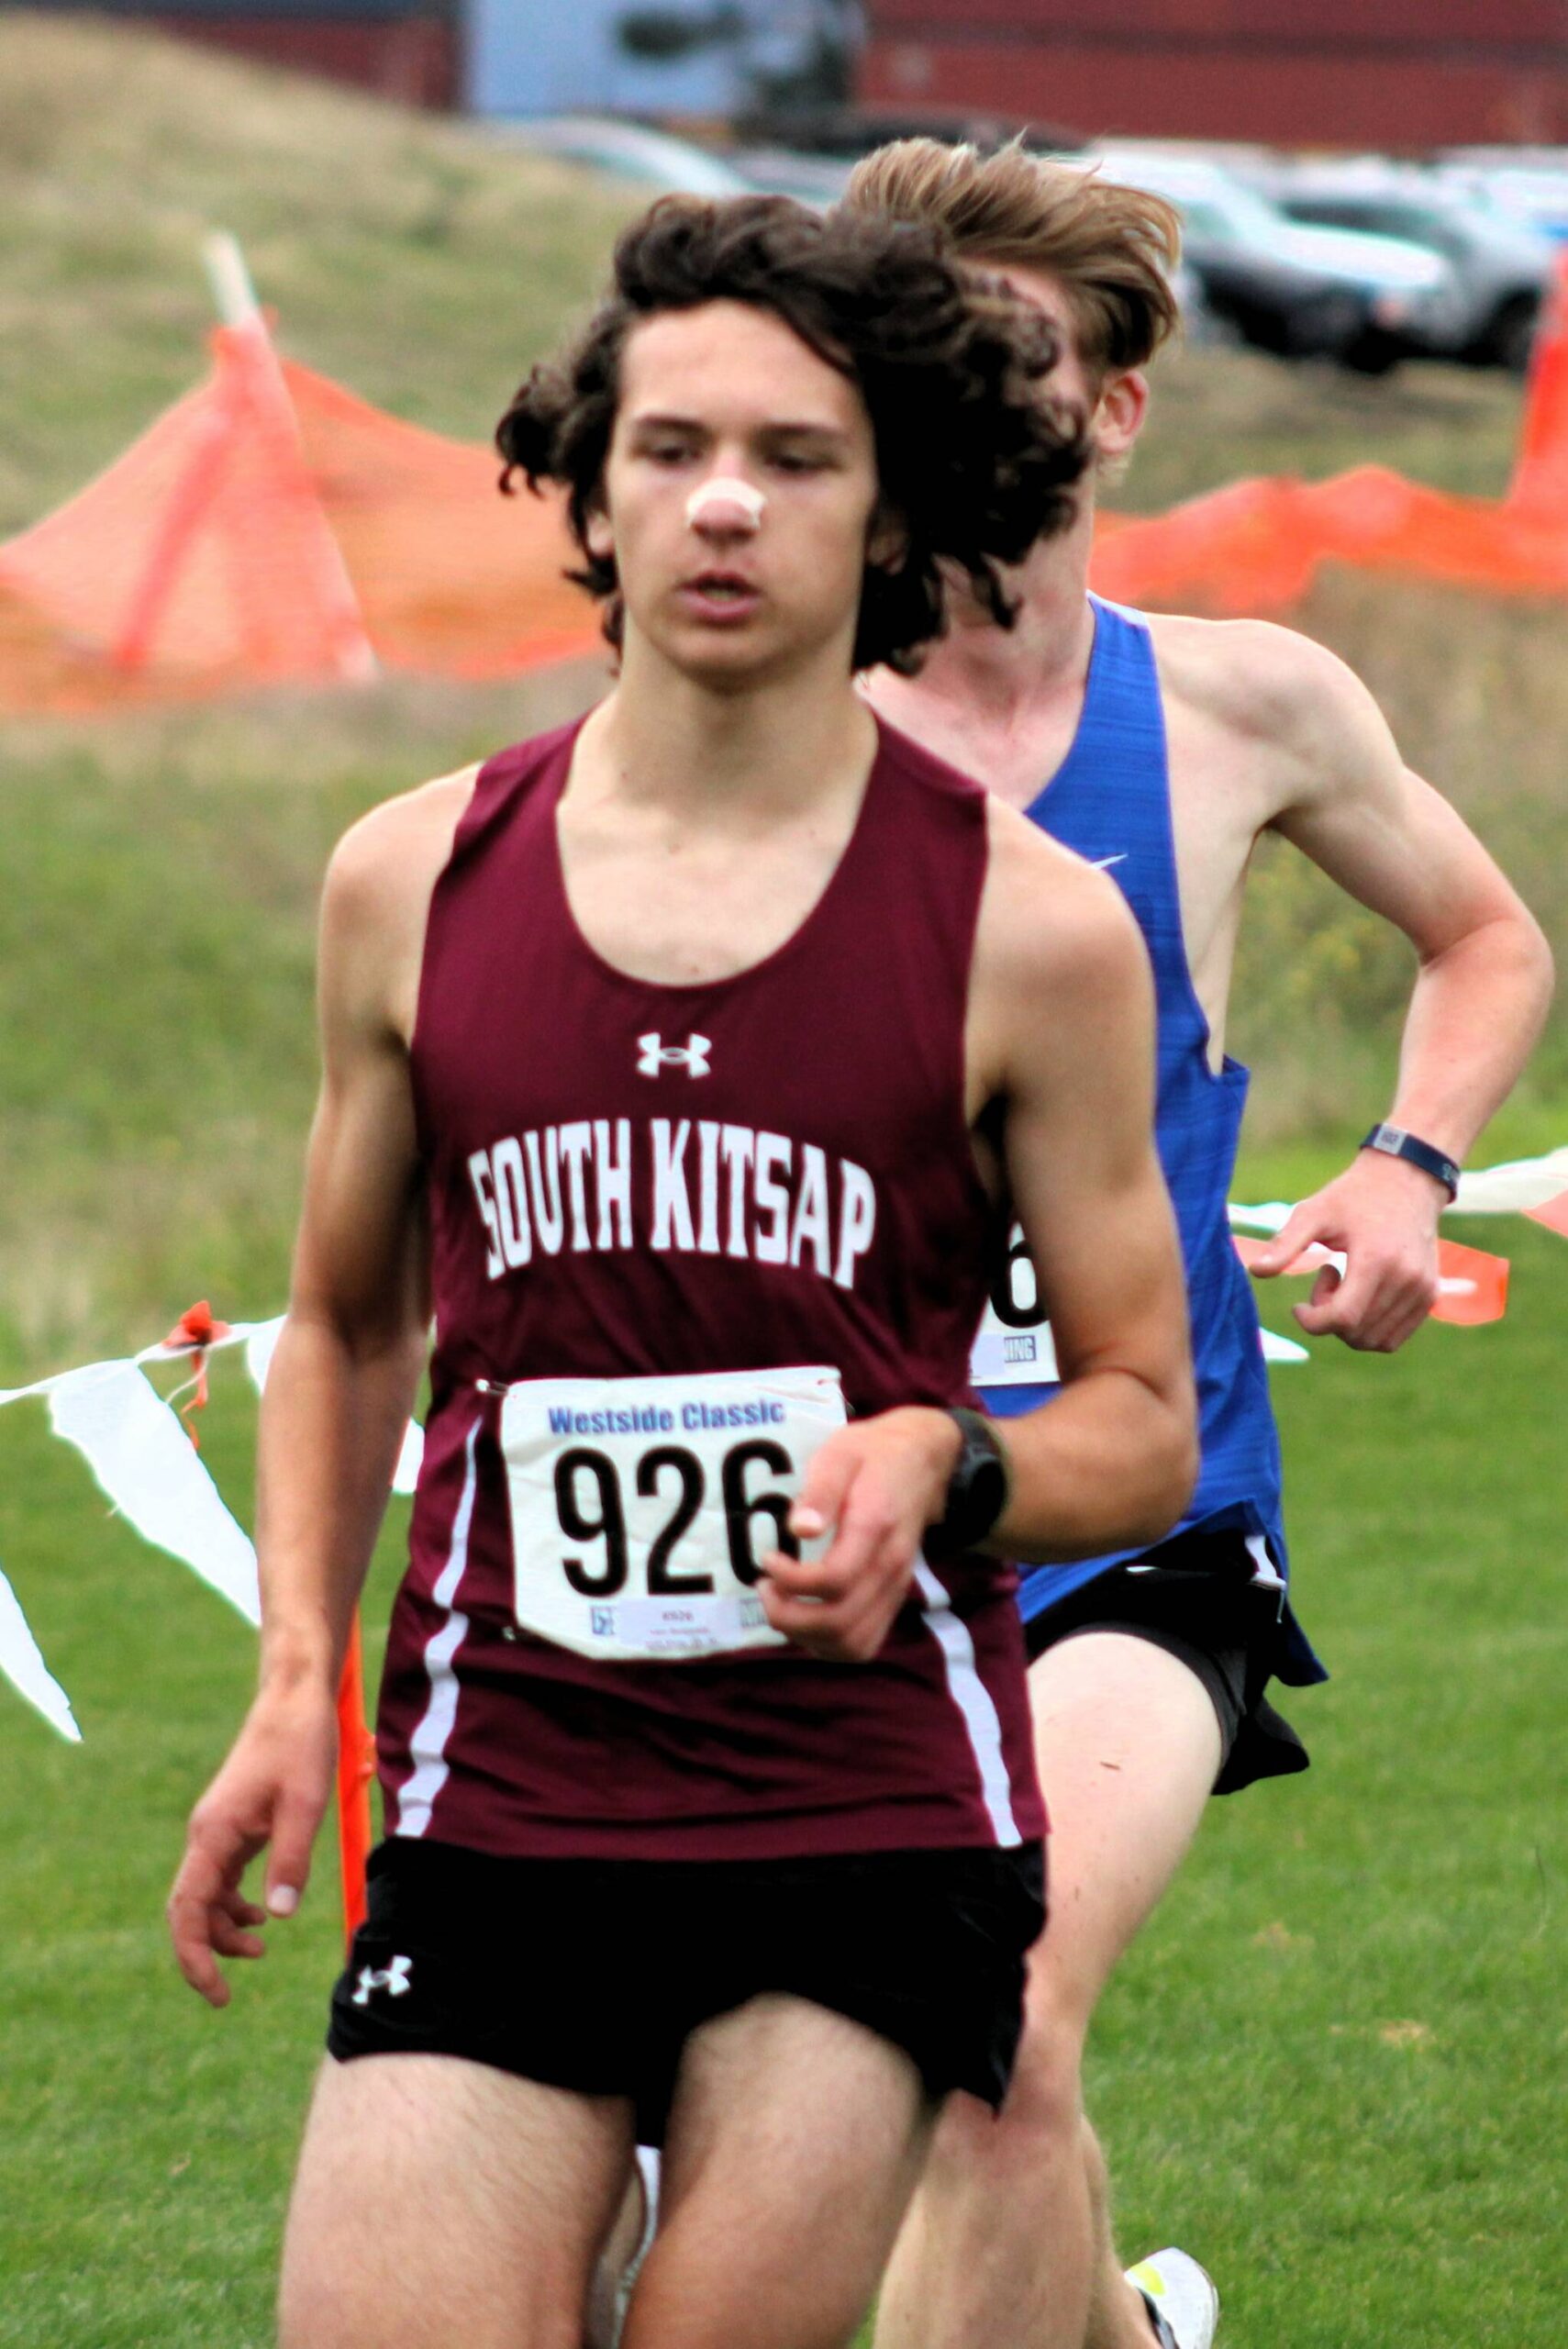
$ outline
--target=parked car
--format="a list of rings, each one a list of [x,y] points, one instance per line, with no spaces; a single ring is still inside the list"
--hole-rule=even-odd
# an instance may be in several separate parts
[[[1537,319],[1553,268],[1552,246],[1543,234],[1428,171],[1383,163],[1333,166],[1306,165],[1276,169],[1268,174],[1262,190],[1295,220],[1324,227],[1373,231],[1427,247],[1447,261],[1455,281],[1452,305],[1416,323],[1431,332],[1430,351],[1474,364],[1496,364],[1521,373],[1528,363]]]
[[[1200,282],[1208,308],[1257,347],[1285,356],[1329,355],[1361,372],[1381,373],[1412,351],[1426,350],[1453,308],[1456,292],[1449,263],[1429,250],[1393,238],[1300,225],[1218,163],[1165,150],[1118,146],[1098,150],[1106,174],[1167,197],[1183,214],[1184,259]]]
[[[1440,178],[1502,215],[1561,245],[1568,241],[1568,155],[1550,151],[1507,159],[1495,153],[1458,153],[1443,159],[1437,167]]]

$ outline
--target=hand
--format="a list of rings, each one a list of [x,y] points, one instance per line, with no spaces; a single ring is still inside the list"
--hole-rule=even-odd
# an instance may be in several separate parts
[[[231,1991],[216,1961],[219,1957],[259,1959],[265,1952],[258,1929],[268,1918],[292,1915],[308,1878],[312,1846],[329,1798],[338,1749],[334,1692],[314,1686],[259,1695],[227,1760],[191,1816],[185,1850],[165,1911],[177,1962],[186,1981],[216,2009],[228,2005]],[[270,1843],[263,1908],[244,1897],[240,1883],[247,1866]]]
[[[814,1456],[789,1517],[790,1532],[806,1542],[834,1529],[826,1554],[813,1564],[775,1551],[764,1558],[761,1594],[770,1622],[810,1653],[828,1661],[865,1662],[878,1653],[907,1591],[926,1528],[942,1515],[950,1479],[962,1446],[959,1427],[944,1411],[906,1406],[838,1430]]]
[[[1403,1161],[1363,1152],[1341,1175],[1297,1206],[1277,1236],[1251,1258],[1251,1271],[1268,1278],[1281,1273],[1314,1241],[1345,1254],[1345,1268],[1321,1267],[1307,1301],[1293,1308],[1299,1325],[1311,1335],[1333,1334],[1356,1350],[1392,1353],[1401,1347],[1427,1318],[1439,1293],[1437,1230],[1445,1195],[1435,1179]]]

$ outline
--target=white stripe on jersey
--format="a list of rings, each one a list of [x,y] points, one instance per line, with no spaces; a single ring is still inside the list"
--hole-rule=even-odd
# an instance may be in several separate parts
[[[999,1847],[1016,1847],[1023,1841],[1012,1809],[1010,1780],[1003,1751],[1001,1726],[994,1702],[979,1674],[970,1631],[953,1612],[948,1592],[922,1558],[916,1567],[915,1582],[922,1598],[927,1623],[941,1651],[949,1692],[962,1719],[980,1778],[982,1795]]]
[[[468,1618],[451,1608],[467,1564],[469,1539],[476,1491],[475,1447],[481,1421],[476,1419],[466,1438],[464,1484],[454,1518],[449,1556],[432,1592],[433,1604],[449,1609],[448,1620],[426,1644],[424,1662],[431,1690],[428,1702],[409,1743],[417,1767],[398,1796],[396,1834],[413,1838],[422,1837],[428,1828],[432,1807],[450,1773],[445,1753],[455,1721],[460,1687],[451,1662],[469,1627]]]

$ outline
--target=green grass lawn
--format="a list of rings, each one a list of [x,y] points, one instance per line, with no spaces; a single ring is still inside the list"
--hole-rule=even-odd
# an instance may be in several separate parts
[[[1184,1876],[1112,1988],[1095,2043],[1091,2104],[1111,2152],[1128,2255],[1174,2238],[1198,2251],[1221,2278],[1232,2349],[1560,2349],[1568,2142],[1562,2128],[1563,1830],[1561,1694],[1568,1634],[1562,1536],[1562,1330],[1568,1245],[1526,1222],[1473,1219],[1461,1235],[1514,1256],[1514,1296],[1504,1324],[1477,1331],[1431,1328],[1393,1362],[1316,1346],[1311,1365],[1278,1373],[1301,1610],[1336,1676],[1289,1707],[1315,1753],[1311,1774],[1217,1804]],[[251,1634],[190,1575],[109,1520],[78,1458],[49,1435],[39,1405],[0,1414],[0,1555],[75,1703],[86,1742],[69,1750],[0,1689],[0,2343],[43,2349],[263,2349],[282,2201],[337,1949],[336,1860],[326,1841],[307,1908],[214,2017],[176,1979],[160,1917],[186,1811],[240,1714],[253,1669]],[[237,1513],[249,1520],[253,1400],[233,1356],[217,1368],[203,1452]],[[384,1617],[405,1519],[399,1505],[382,1545],[370,1615]],[[1258,1190],[1294,1168],[1252,1169]]]

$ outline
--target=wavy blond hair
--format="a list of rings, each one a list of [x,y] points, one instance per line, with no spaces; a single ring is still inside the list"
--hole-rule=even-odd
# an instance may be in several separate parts
[[[1079,355],[1095,374],[1146,364],[1178,327],[1179,311],[1170,275],[1180,255],[1180,216],[1159,195],[1101,178],[1095,168],[1030,154],[1016,140],[993,153],[924,137],[890,141],[857,164],[840,203],[844,208],[939,227],[960,252],[1005,267],[1008,262],[1050,273],[1062,284],[1072,306]]]

